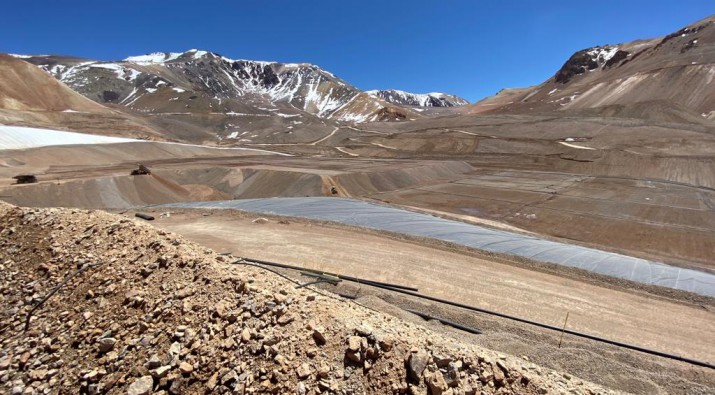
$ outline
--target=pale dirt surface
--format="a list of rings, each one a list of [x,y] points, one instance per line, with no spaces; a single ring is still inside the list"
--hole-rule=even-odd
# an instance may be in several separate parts
[[[126,171],[135,167],[138,161],[150,165],[154,163],[171,163],[180,158],[189,163],[205,161],[229,160],[233,158],[244,158],[250,156],[272,155],[269,151],[232,149],[152,142],[129,142],[109,145],[105,144],[89,144],[85,146],[52,146],[19,150],[0,151],[0,174],[3,178],[8,177],[17,172],[40,173],[51,175],[53,180],[64,179],[89,178],[93,176],[126,175]]]
[[[4,393],[19,394],[75,393],[148,394],[252,393],[419,394],[531,394],[554,393],[599,394],[616,393],[570,375],[560,373],[441,334],[326,293],[302,287],[284,277],[256,267],[233,264],[215,252],[136,220],[99,211],[19,208],[0,203],[0,254],[1,268],[0,385]]]
[[[58,147],[0,152],[0,197],[17,205],[114,208],[163,203],[240,198],[330,196],[333,186],[340,196],[371,199],[450,215],[470,221],[478,220],[491,227],[512,227],[560,240],[701,270],[713,270],[710,251],[715,250],[715,192],[711,187],[692,184],[713,185],[711,159],[694,158],[631,160],[623,153],[610,153],[602,158],[580,158],[597,162],[584,162],[556,159],[553,165],[538,157],[528,166],[529,155],[513,154],[508,156],[450,157],[446,160],[435,159],[278,157],[253,151],[239,151],[147,143],[132,143],[107,146]],[[460,133],[423,133],[426,139],[470,141],[482,137]],[[140,162],[153,169],[152,179],[140,180],[127,175]],[[11,186],[15,174],[37,174],[40,184]],[[655,172],[668,175],[672,180],[649,178]],[[523,143],[517,139],[488,139],[502,141],[511,145]],[[557,150],[586,151],[573,149],[550,142]],[[533,140],[524,140],[526,150],[539,144]],[[402,141],[413,133],[398,133],[393,137]],[[572,167],[560,168],[563,162],[573,163]],[[409,142],[397,145],[409,149]],[[661,170],[653,170],[654,162]]]
[[[523,229],[519,228],[500,222],[468,215],[463,215],[451,213],[443,211],[433,210],[411,206],[404,206],[404,208],[415,211],[426,213],[443,218],[451,219],[473,224],[484,225],[491,228],[503,230],[516,233],[529,234],[534,234]]]
[[[712,304],[703,305],[629,289],[600,286],[596,283],[532,270],[485,256],[465,254],[439,247],[399,240],[382,235],[302,220],[271,218],[265,221],[255,214],[213,210],[209,211],[172,210],[169,217],[160,217],[161,210],[153,210],[157,219],[152,225],[176,232],[193,241],[233,255],[278,262],[374,280],[417,287],[423,294],[472,305],[557,326],[562,325],[566,312],[569,312],[568,328],[575,330],[644,347],[706,361],[715,360],[715,310]],[[561,352],[533,340],[547,336],[532,328],[512,324],[477,323],[495,328],[483,341],[498,350],[526,355],[573,374],[584,371],[583,359],[587,354],[594,364],[585,370],[593,373],[592,380],[624,390],[642,393],[660,392],[688,393],[699,386],[681,382],[675,383],[652,377],[649,371],[654,363],[669,372],[709,386],[715,384],[715,376],[711,371],[634,352],[625,352],[586,344],[578,339],[569,339],[571,363]],[[640,372],[630,386],[620,370]],[[435,311],[463,318],[464,312],[437,307]],[[346,293],[367,291],[351,287]],[[425,309],[424,302],[417,302],[417,306]],[[675,390],[684,385],[691,390]]]

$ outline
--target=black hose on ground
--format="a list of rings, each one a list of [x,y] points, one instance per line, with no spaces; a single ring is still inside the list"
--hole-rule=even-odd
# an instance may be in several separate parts
[[[641,352],[648,354],[679,361],[706,368],[715,369],[715,365],[708,362],[701,361],[677,355],[663,352],[600,337],[526,319],[473,306],[420,294],[406,288],[409,287],[397,287],[393,285],[375,282],[362,281],[358,280],[357,282],[364,284],[371,285],[375,287],[408,295],[468,310],[495,316],[555,331],[569,334],[575,336],[623,348]],[[305,271],[311,271],[304,268],[288,265],[242,258],[244,261],[260,263],[271,266],[275,266],[289,269]],[[338,276],[348,281],[349,277],[342,276]]]
[[[469,333],[476,334],[482,334],[482,332],[476,329],[466,326],[460,324],[453,321],[438,317],[432,316],[431,315],[414,310],[410,309],[403,309],[411,313],[419,316],[424,319],[429,320],[435,320],[441,323]]]
[[[239,258],[242,260],[249,262],[270,266],[315,273],[320,274],[333,276],[343,280],[350,281],[358,283],[404,290],[418,292],[417,288],[410,287],[380,282],[378,281],[368,280],[350,276],[346,276],[312,269],[308,269],[300,267],[284,264],[248,258]]]
[[[413,296],[419,298],[441,303],[469,310],[499,317],[555,331],[566,333],[575,336],[592,340],[599,342],[666,358],[680,361],[695,365],[712,369],[715,369],[715,365],[710,363],[646,348],[630,344],[612,340],[588,334],[558,327],[505,314],[455,302],[441,299],[404,290],[387,287],[376,286],[376,287]]]
[[[319,279],[325,282],[329,283],[333,285],[336,285],[342,280],[338,278],[333,276],[326,275],[313,273],[314,272],[300,272],[301,275],[314,278]]]
[[[443,318],[437,317],[411,309],[402,309],[420,317],[426,320],[435,320],[445,325],[450,326],[463,331],[474,334],[482,334],[482,332],[474,328],[462,325],[453,321],[448,320]],[[338,295],[344,298],[352,300],[356,300],[358,296],[341,293],[338,293]]]

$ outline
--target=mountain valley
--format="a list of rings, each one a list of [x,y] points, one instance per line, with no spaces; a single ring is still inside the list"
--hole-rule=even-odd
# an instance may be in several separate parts
[[[0,256],[4,271],[0,361],[0,389],[21,393],[69,393],[78,388],[84,393],[397,393],[401,394],[566,393],[706,394],[714,389],[715,274],[715,15],[661,37],[576,50],[550,78],[535,86],[505,89],[474,103],[447,92],[413,93],[397,89],[363,90],[317,65],[233,59],[211,51],[157,52],[108,62],[65,55],[0,54],[0,201]],[[366,213],[344,209],[326,202],[365,204]],[[398,210],[412,220],[392,219],[385,210]],[[619,262],[636,262],[632,271],[623,275]],[[41,299],[55,285],[60,297]],[[472,235],[484,248],[461,242]]]

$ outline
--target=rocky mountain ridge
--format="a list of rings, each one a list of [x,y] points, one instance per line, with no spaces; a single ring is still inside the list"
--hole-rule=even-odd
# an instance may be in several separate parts
[[[649,118],[682,122],[709,123],[715,116],[715,90],[709,88],[715,76],[715,16],[711,16],[663,37],[635,41],[623,44],[596,46],[575,52],[552,77],[539,85],[527,88],[506,90],[463,109],[471,113],[517,113],[588,110],[590,115],[597,115],[599,108],[610,114],[617,113],[624,117]],[[660,110],[663,106],[673,108],[675,113],[663,118]]]
[[[469,104],[469,102],[457,96],[438,92],[434,92],[423,94],[418,94],[407,92],[400,90],[391,89],[389,90],[375,90],[367,91],[368,94],[394,104],[422,107],[454,107]]]
[[[15,55],[38,66],[83,95],[100,103],[118,104],[143,112],[155,113],[162,112],[263,112],[285,107],[307,113],[323,119],[352,122],[404,120],[419,117],[419,112],[408,107],[415,106],[443,107],[466,104],[466,100],[445,94],[413,95],[391,95],[367,94],[331,73],[311,64],[299,63],[284,63],[231,59],[212,52],[193,49],[182,53],[157,53],[128,57],[118,62],[105,62],[69,57]]]

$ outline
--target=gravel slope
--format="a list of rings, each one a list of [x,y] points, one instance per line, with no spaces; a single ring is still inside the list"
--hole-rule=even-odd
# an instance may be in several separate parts
[[[301,287],[260,268],[229,264],[225,258],[176,236],[126,218],[97,211],[19,208],[0,203],[1,321],[0,380],[5,392],[15,394],[52,393],[126,393],[131,394],[168,393],[375,393],[452,394],[499,393],[614,393],[590,383],[514,358],[461,342],[327,294]]]

